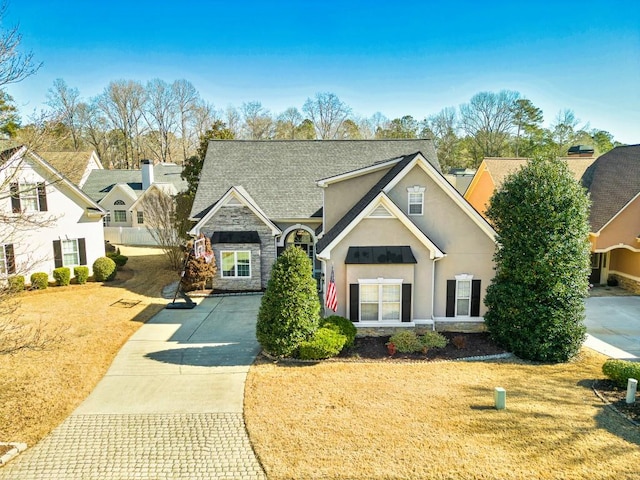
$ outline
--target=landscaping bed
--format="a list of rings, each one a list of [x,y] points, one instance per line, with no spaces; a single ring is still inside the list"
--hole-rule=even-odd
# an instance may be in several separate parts
[[[443,332],[442,334],[449,340],[445,348],[431,348],[426,353],[396,353],[390,356],[386,345],[389,341],[390,336],[372,337],[359,337],[355,339],[354,346],[344,350],[337,358],[343,361],[348,359],[359,360],[375,360],[379,361],[410,360],[454,360],[463,358],[505,354],[506,350],[498,346],[492,341],[487,333],[457,333]]]
[[[631,420],[640,426],[640,398],[637,394],[635,404],[626,404],[626,388],[622,388],[615,385],[614,381],[601,379],[595,381],[593,387],[600,397],[608,403],[624,416]]]

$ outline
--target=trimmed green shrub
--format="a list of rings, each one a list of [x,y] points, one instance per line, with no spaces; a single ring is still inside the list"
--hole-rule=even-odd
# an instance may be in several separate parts
[[[357,330],[356,328],[350,320],[340,316],[336,315],[332,315],[323,319],[322,323],[322,327],[326,327],[330,325],[337,327],[339,332],[346,337],[345,347],[351,347],[353,344],[356,336]]]
[[[60,267],[53,270],[53,276],[58,286],[66,286],[70,284],[70,280],[71,276],[70,269],[67,267]]]
[[[412,353],[422,351],[423,346],[420,340],[416,334],[413,330],[402,330],[390,337],[389,343],[393,343],[396,347],[397,351],[403,353]]]
[[[78,267],[74,267],[74,276],[78,284],[84,284],[87,282],[89,275],[89,268],[86,266],[76,266]]]
[[[30,278],[31,284],[31,289],[40,290],[46,289],[48,286],[49,277],[47,273],[41,272],[37,272],[32,274]]]
[[[318,329],[310,340],[301,342],[298,349],[298,355],[300,359],[311,360],[318,360],[333,357],[340,353],[345,345],[347,337],[338,331],[337,332],[334,325],[329,328],[323,327]]]
[[[118,249],[114,252],[109,252],[105,255],[116,263],[117,268],[121,268],[122,267],[127,263],[128,259],[128,257],[124,255],[121,255],[119,249]]]
[[[102,282],[105,281],[110,281],[114,279],[117,271],[116,264],[113,260],[107,257],[100,257],[94,262],[93,267],[94,277],[96,281]]]
[[[434,331],[430,331],[419,337],[419,340],[423,348],[423,349],[436,348],[443,348],[449,343],[448,339],[441,334]]]
[[[22,275],[15,275],[7,279],[9,290],[14,293],[20,292],[24,291],[25,287],[25,277]]]
[[[640,363],[636,362],[614,359],[608,359],[603,365],[602,370],[605,375],[619,386],[623,388],[627,388],[628,379],[633,378],[640,381]]]
[[[312,275],[312,268],[309,256],[298,247],[288,247],[277,259],[272,269],[271,276],[261,302],[257,320],[256,335],[259,342],[266,351],[276,356],[289,356],[297,350],[300,343],[310,339],[319,326],[319,319],[320,305],[316,282]]]

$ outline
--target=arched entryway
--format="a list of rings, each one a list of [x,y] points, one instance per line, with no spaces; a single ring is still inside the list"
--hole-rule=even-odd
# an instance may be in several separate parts
[[[309,226],[298,224],[285,229],[282,234],[277,243],[278,256],[289,246],[296,246],[302,249],[309,257],[313,266],[313,272],[314,278],[319,279],[321,274],[321,264],[316,258],[315,253],[316,237],[314,232]]]

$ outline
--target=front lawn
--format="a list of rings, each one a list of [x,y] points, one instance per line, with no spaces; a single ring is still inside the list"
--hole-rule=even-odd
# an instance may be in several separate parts
[[[640,430],[604,406],[591,389],[592,379],[602,378],[601,366],[606,357],[584,348],[579,359],[571,363],[555,365],[537,365],[515,361],[415,363],[373,362],[330,362],[303,365],[260,360],[250,370],[245,389],[245,416],[250,438],[270,480],[309,478],[314,479],[573,479],[638,478],[640,461]],[[507,390],[507,410],[497,412],[493,407],[493,389],[499,385]]]

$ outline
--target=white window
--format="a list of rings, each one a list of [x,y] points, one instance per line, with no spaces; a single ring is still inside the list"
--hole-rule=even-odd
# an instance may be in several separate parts
[[[13,245],[0,245],[0,275],[5,275],[9,273],[15,273],[10,271],[11,270],[11,264],[13,261]]]
[[[63,266],[67,267],[70,266],[80,265],[79,253],[78,242],[76,238],[72,240],[62,240],[61,243],[63,262]]]
[[[418,186],[408,187],[408,215],[423,215],[424,196],[425,188]]]
[[[121,206],[125,205],[125,202],[122,200],[116,200],[114,203],[115,206]]]
[[[401,321],[401,300],[402,280],[381,279],[381,278],[376,280],[359,280],[359,301],[360,321]]]
[[[39,211],[38,192],[38,185],[35,183],[25,183],[20,185],[20,201],[22,210],[28,212]]]
[[[250,265],[251,255],[250,251],[221,251],[222,277],[227,278],[246,278],[251,277],[251,270]]]
[[[456,275],[456,293],[455,316],[470,316],[471,300],[472,275]]]
[[[137,211],[137,223],[139,224],[143,224],[144,222],[144,218],[143,211]]]
[[[114,217],[114,222],[124,223],[127,221],[126,210],[115,210],[113,211]]]
[[[103,217],[103,226],[107,227],[110,225],[111,221],[111,216],[109,212]]]

